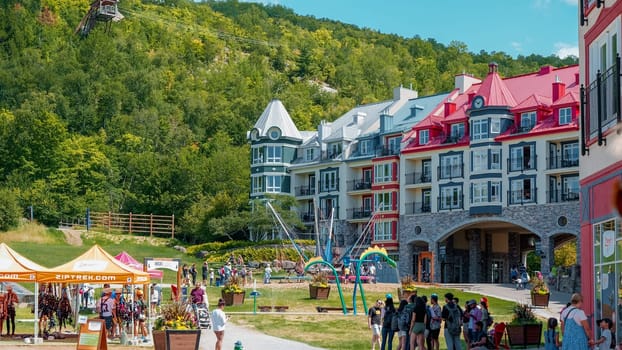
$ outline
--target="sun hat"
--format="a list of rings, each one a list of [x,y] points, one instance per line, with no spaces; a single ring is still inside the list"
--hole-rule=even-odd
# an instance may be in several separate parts
[[[392,299],[393,298],[391,293],[387,293],[385,297],[387,298],[385,299]]]

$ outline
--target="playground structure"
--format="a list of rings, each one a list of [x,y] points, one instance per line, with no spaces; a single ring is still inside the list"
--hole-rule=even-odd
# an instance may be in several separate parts
[[[394,268],[398,267],[396,262],[389,257],[385,248],[376,247],[368,247],[364,250],[363,244],[367,236],[370,234],[371,228],[377,217],[377,213],[375,211],[372,216],[353,245],[347,248],[341,256],[337,260],[337,264],[341,263],[344,266],[353,264],[356,276],[352,299],[353,306],[352,309],[354,316],[357,312],[356,303],[357,286],[359,288],[364,309],[367,310],[367,305],[361,275],[362,263],[371,263],[375,264],[379,262],[380,258],[384,258],[388,265]],[[338,291],[344,315],[348,313],[348,309],[345,303],[339,275],[333,261],[331,248],[332,232],[332,220],[334,212],[334,207],[331,212],[328,232],[324,251],[321,247],[321,238],[319,234],[319,226],[316,218],[316,256],[310,259],[307,258],[303,251],[295,241],[292,234],[278,213],[268,201],[266,205],[300,256],[301,260],[305,262],[304,272],[309,272],[311,268],[316,265],[322,265],[328,268],[333,274]],[[351,259],[352,254],[360,255],[358,259]]]

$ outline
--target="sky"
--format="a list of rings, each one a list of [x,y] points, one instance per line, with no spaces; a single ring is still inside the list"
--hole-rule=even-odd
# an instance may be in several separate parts
[[[465,43],[469,51],[477,53],[483,50],[489,52],[502,51],[512,56],[536,54],[547,56],[554,54],[563,58],[569,55],[578,56],[578,0],[332,0],[244,0],[268,4],[276,4],[290,8],[297,14],[326,18],[409,38],[418,35],[423,39],[432,38],[445,45],[455,40]]]

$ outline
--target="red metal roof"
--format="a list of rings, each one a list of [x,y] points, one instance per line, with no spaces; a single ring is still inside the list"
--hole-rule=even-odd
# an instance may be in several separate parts
[[[571,104],[579,103],[580,99],[579,94],[573,91],[568,93],[553,103],[553,106],[557,106]]]
[[[517,104],[513,95],[496,71],[493,71],[485,78],[476,94],[484,97],[486,106],[514,106]]]
[[[546,96],[536,95],[538,94],[532,94],[513,108],[513,110],[519,110],[534,109],[538,107],[546,107],[551,105],[551,98]]]

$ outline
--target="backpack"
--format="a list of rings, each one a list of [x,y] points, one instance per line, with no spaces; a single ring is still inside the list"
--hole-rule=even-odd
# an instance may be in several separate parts
[[[393,313],[391,319],[391,330],[394,331],[399,331],[399,322],[398,315],[397,311]]]
[[[462,318],[461,312],[457,306],[453,304],[448,304],[447,307],[448,313],[449,313],[446,319],[445,326],[451,336],[459,336],[461,333],[461,327],[460,322]]]
[[[390,311],[387,309],[385,309],[385,313],[383,319],[383,328],[390,329],[391,329],[392,325],[392,317],[394,313],[394,311]]]
[[[410,310],[408,308],[404,308],[401,312],[398,313],[398,326],[399,330],[403,331],[407,331],[409,327],[411,318]]]

